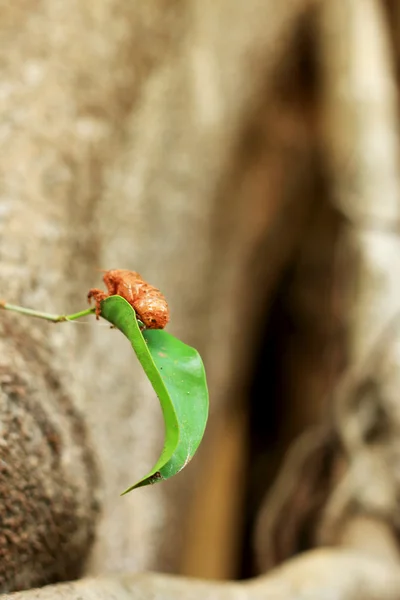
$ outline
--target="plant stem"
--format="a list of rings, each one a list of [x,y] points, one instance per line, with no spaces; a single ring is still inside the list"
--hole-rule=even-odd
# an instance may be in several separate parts
[[[75,320],[87,315],[95,313],[95,308],[90,308],[83,310],[79,312],[68,315],[55,315],[15,305],[0,301],[0,309],[8,310],[34,317],[50,321],[55,323]]]

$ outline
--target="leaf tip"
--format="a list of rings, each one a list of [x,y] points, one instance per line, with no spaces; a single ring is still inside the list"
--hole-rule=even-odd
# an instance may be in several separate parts
[[[165,479],[165,477],[160,473],[162,472],[158,471],[153,474],[149,476],[146,477],[124,491],[119,496],[123,496],[132,491],[135,489],[149,485],[152,485]]]

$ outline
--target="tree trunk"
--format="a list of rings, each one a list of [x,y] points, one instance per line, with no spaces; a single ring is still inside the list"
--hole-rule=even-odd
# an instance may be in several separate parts
[[[199,348],[206,361],[212,401],[210,439],[218,421],[227,413],[232,389],[240,390],[255,323],[243,328],[243,317],[258,313],[297,235],[307,207],[288,192],[285,202],[280,201],[286,171],[294,169],[294,178],[304,179],[302,166],[308,151],[307,131],[288,110],[289,125],[300,129],[298,147],[285,157],[285,129],[265,112],[265,88],[289,31],[306,2],[293,0],[282,5],[256,0],[246,3],[128,3],[116,0],[88,3],[47,0],[0,6],[0,40],[5,52],[1,67],[2,196],[1,281],[5,300],[59,314],[83,308],[88,288],[99,283],[99,269],[119,267],[137,270],[166,293],[172,309],[171,332]],[[79,576],[96,526],[96,542],[85,570],[94,574],[110,571],[178,567],[181,548],[180,532],[192,486],[207,452],[197,459],[187,477],[119,499],[119,493],[141,475],[155,457],[163,436],[158,406],[121,336],[99,324],[55,326],[3,314],[1,422],[4,430],[2,499],[7,508],[0,538],[2,591]],[[242,163],[248,149],[242,133],[262,128],[273,149],[267,151],[263,140]],[[281,232],[285,236],[265,270],[259,266]],[[284,164],[275,169],[276,152],[283,154]],[[95,460],[101,480],[97,487]],[[271,203],[263,206],[267,192]],[[290,209],[290,223],[283,216]],[[239,391],[233,403],[241,403]],[[99,502],[102,514],[96,522]]]
[[[398,145],[394,71],[388,66],[399,39],[394,18],[390,37],[379,0],[248,0],[165,2],[26,0],[23,4],[0,2],[1,83],[0,88],[2,168],[0,283],[4,300],[59,314],[83,309],[89,288],[100,285],[101,269],[130,268],[164,291],[171,308],[170,332],[200,350],[205,362],[211,399],[210,420],[203,445],[189,469],[170,482],[118,496],[154,462],[162,443],[162,422],[157,402],[124,337],[101,322],[51,324],[5,313],[1,314],[0,479],[0,591],[7,592],[87,576],[103,577],[20,595],[25,598],[154,595],[193,596],[305,598],[312,591],[317,598],[399,598],[395,467],[396,396],[396,351],[376,378],[388,401],[376,401],[394,427],[372,441],[364,431],[362,450],[370,460],[363,492],[371,490],[371,464],[381,466],[395,501],[378,507],[356,488],[360,456],[348,440],[340,409],[347,406],[346,421],[359,426],[363,415],[353,412],[361,381],[332,393],[347,362],[361,363],[396,303],[395,276],[389,276],[395,239],[381,252],[376,232],[365,235],[359,223],[361,202],[353,201],[338,159],[346,159],[348,138],[355,138],[357,193],[368,199],[368,207],[378,205],[377,164],[387,178],[384,196],[397,220]],[[220,579],[236,577],[247,517],[246,491],[258,498],[253,523],[259,564],[264,570],[314,545],[329,543],[353,548],[312,551],[261,578],[244,584],[204,582],[134,573],[153,569]],[[276,433],[267,409],[254,427],[248,391],[267,317],[269,346],[257,378],[265,382],[258,403],[275,407],[282,400],[282,420]],[[382,73],[386,83],[363,113],[358,106],[370,65],[373,78]],[[323,434],[281,460],[294,438],[312,425],[323,423]],[[363,72],[361,41],[364,21],[369,25],[371,60]],[[390,288],[391,311],[382,289],[371,284],[379,256],[381,275]],[[339,23],[348,47],[343,58],[334,30]],[[256,452],[268,437],[277,440],[272,452]],[[346,76],[346,88],[356,92],[344,101],[339,73]],[[361,286],[355,291],[349,283],[358,267]],[[347,68],[347,56],[361,60],[358,69]],[[371,532],[380,542],[372,549],[366,540]],[[338,503],[335,490],[351,490]],[[378,418],[374,412],[368,425],[374,430]],[[377,141],[384,140],[386,154],[381,155]],[[381,215],[372,211],[367,216],[378,221]],[[130,572],[108,579],[107,573]]]

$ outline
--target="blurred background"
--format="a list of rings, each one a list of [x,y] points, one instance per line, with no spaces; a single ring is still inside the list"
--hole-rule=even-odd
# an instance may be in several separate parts
[[[219,0],[73,1],[45,0],[10,3],[0,1],[1,84],[0,97],[2,163],[0,280],[8,301],[61,313],[83,309],[88,288],[100,285],[101,269],[123,268],[137,271],[166,295],[171,309],[170,332],[199,350],[205,363],[210,393],[210,418],[203,444],[191,465],[174,480],[119,498],[119,493],[142,475],[155,460],[162,443],[162,424],[157,403],[123,340],[99,324],[48,329],[47,324],[24,324],[24,340],[37,339],[49,351],[44,363],[53,370],[88,432],[84,445],[95,457],[97,479],[92,484],[76,467],[72,440],[63,440],[63,483],[45,498],[55,506],[70,485],[71,497],[96,498],[97,508],[82,518],[92,532],[74,547],[81,572],[91,575],[111,572],[153,570],[213,579],[246,579],[265,572],[304,551],[323,546],[350,547],[372,552],[398,565],[400,422],[400,353],[398,325],[400,248],[399,75],[400,45],[400,4],[394,0]],[[63,559],[56,541],[43,575],[28,574],[21,587],[78,576],[67,548]],[[51,472],[28,474],[42,490]],[[16,571],[22,556],[18,539],[11,550]],[[69,505],[62,514],[72,523],[81,508]],[[65,414],[56,424],[62,440],[69,417]],[[44,411],[53,416],[59,410],[51,397]],[[39,508],[36,521],[50,527]]]

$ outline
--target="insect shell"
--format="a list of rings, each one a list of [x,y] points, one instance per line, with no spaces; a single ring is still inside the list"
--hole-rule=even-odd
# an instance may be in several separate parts
[[[163,329],[169,321],[169,310],[167,302],[163,294],[155,287],[146,282],[139,273],[121,269],[107,271],[103,278],[110,295],[116,294],[122,296],[129,302],[136,312],[138,317],[148,329]]]

